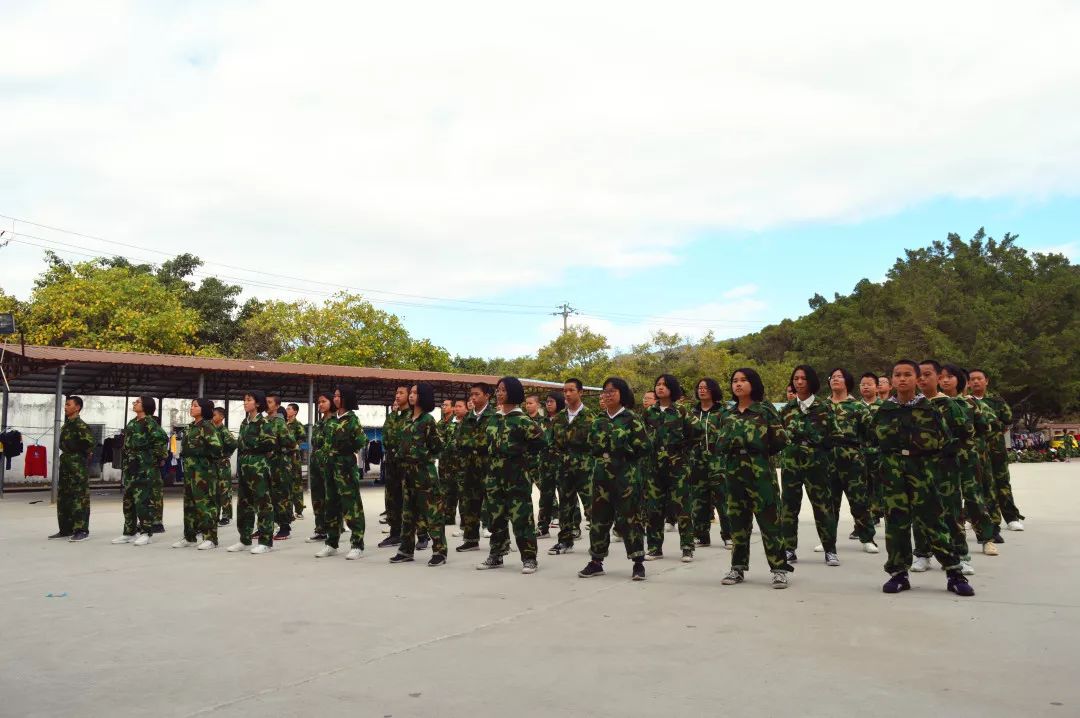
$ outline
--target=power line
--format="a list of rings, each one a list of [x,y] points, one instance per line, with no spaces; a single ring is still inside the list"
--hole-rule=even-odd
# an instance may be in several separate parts
[[[568,317],[574,314],[578,314],[578,310],[570,306],[570,303],[565,302],[557,307],[560,311],[552,312],[551,316],[562,316],[563,320],[563,326],[562,333],[565,334],[568,330]]]

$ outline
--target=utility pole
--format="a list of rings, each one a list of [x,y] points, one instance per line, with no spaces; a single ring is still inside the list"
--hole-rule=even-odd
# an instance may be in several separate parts
[[[563,333],[565,334],[568,330],[568,316],[580,313],[576,309],[570,306],[569,303],[564,302],[563,304],[558,306],[559,311],[553,312],[551,316],[562,316],[563,320]]]

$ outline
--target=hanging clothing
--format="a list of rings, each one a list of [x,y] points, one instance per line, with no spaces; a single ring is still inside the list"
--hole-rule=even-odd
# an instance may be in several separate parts
[[[0,443],[3,447],[1,454],[6,463],[6,469],[10,469],[12,458],[22,454],[24,449],[21,432],[11,429],[0,434]]]
[[[27,477],[35,476],[48,477],[46,447],[36,444],[26,448],[26,456],[24,460],[24,476]]]

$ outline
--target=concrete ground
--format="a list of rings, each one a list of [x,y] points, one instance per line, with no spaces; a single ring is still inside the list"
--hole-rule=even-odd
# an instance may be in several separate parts
[[[181,498],[169,495],[164,516],[169,532],[147,547],[108,544],[122,528],[117,496],[93,496],[92,539],[80,544],[44,540],[55,528],[54,511],[44,494],[8,494],[0,506],[0,716],[377,716],[698,716],[1080,716],[1080,463],[1013,466],[1014,488],[1029,530],[1007,534],[1000,558],[975,557],[977,597],[962,600],[946,592],[942,571],[912,575],[913,590],[893,597],[881,593],[883,554],[867,555],[842,538],[840,568],[826,568],[811,550],[816,541],[809,506],[802,511],[800,561],[789,591],[773,591],[756,533],[747,583],[729,588],[719,583],[731,555],[721,547],[700,549],[691,565],[670,558],[647,564],[649,581],[633,584],[617,543],[606,576],[586,581],[575,576],[587,559],[583,546],[569,556],[550,557],[542,541],[539,573],[521,576],[515,560],[499,571],[475,572],[483,553],[455,554],[444,568],[386,563],[393,550],[369,548],[362,561],[314,560],[315,545],[302,543],[312,519],[297,523],[295,537],[265,556],[170,549],[181,528]],[[363,490],[371,547],[378,541],[382,489]],[[678,554],[676,534],[667,534],[668,553]],[[221,542],[232,543],[236,529],[226,527]],[[840,521],[844,538],[851,529],[849,514]]]

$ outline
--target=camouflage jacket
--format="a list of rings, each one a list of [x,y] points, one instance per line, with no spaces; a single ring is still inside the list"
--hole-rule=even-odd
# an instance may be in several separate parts
[[[425,412],[415,419],[409,416],[407,422],[402,429],[397,457],[399,461],[413,463],[430,463],[435,461],[443,450],[444,445],[439,433],[439,428],[434,418],[430,413]]]
[[[770,403],[765,401],[753,402],[745,411],[740,411],[736,408],[725,412],[721,420],[720,433],[716,446],[719,452],[730,457],[740,457],[744,456],[761,457],[767,463],[768,458],[781,452],[788,443],[788,435],[781,417]]]
[[[597,417],[598,413],[583,404],[572,423],[569,418],[568,409],[564,408],[552,418],[551,431],[551,443],[553,454],[568,457],[572,455],[580,458],[588,455],[590,451],[590,434],[592,426]]]
[[[715,401],[708,411],[704,410],[699,402],[693,409],[692,414],[696,423],[699,439],[694,443],[693,456],[694,460],[698,462],[706,462],[717,453],[716,444],[719,439],[723,417],[729,410],[722,404]]]
[[[70,454],[81,456],[84,460],[88,458],[94,446],[94,438],[89,426],[80,416],[65,420],[61,429],[59,446],[64,455]]]
[[[223,463],[228,462],[234,452],[236,451],[238,444],[237,440],[228,426],[223,423],[219,426],[215,427],[218,431],[222,448],[220,459]]]
[[[452,418],[447,420],[443,420],[438,423],[438,430],[443,447],[441,457],[445,459],[454,457],[457,453],[456,440],[457,431],[461,423]]]
[[[903,406],[893,399],[884,403],[875,415],[872,427],[871,440],[884,453],[918,457],[938,454],[952,442],[952,436],[939,409],[929,400],[921,396],[913,403]]]
[[[977,400],[983,407],[991,409],[994,417],[991,421],[991,431],[987,438],[987,445],[991,455],[994,459],[999,461],[1008,455],[1005,443],[1005,432],[1009,430],[1013,422],[1013,412],[1007,402],[998,395],[986,394],[983,399]]]
[[[329,454],[334,457],[342,457],[353,456],[363,448],[367,441],[367,437],[356,415],[352,411],[348,411],[343,414],[332,417],[324,431],[324,436],[329,446]]]
[[[296,444],[295,437],[280,412],[269,418],[268,419],[269,429],[275,439],[275,445],[273,450],[276,458],[280,459],[288,456],[296,449]]]
[[[221,458],[223,450],[220,433],[210,420],[203,419],[197,422],[193,422],[186,427],[181,444],[182,457],[186,460],[208,465]]]
[[[169,439],[154,417],[146,415],[143,419],[133,418],[125,428],[123,448],[124,466],[128,473],[154,471],[167,456]]]
[[[831,460],[832,437],[840,433],[840,429],[836,425],[835,411],[830,400],[817,397],[806,412],[803,412],[797,399],[791,401],[781,409],[780,414],[786,432],[789,445],[784,457],[785,468],[806,468]]]
[[[385,419],[382,432],[382,440],[385,458],[391,461],[397,458],[401,440],[401,435],[405,425],[412,418],[409,409],[398,410],[392,409]]]
[[[650,454],[653,448],[646,430],[645,422],[632,411],[624,409],[613,417],[603,411],[591,422],[588,441],[589,448],[596,461],[596,468],[616,475],[625,471]],[[575,424],[582,419],[582,414],[575,419]]]
[[[460,453],[466,455],[487,455],[490,451],[490,442],[489,435],[496,420],[496,412],[490,400],[479,415],[473,411],[468,412],[458,430],[457,439],[457,448]]]
[[[508,479],[514,479],[521,476],[527,462],[543,448],[543,430],[540,424],[528,416],[519,407],[505,414],[497,413],[494,420],[488,424],[487,432],[492,474]]]
[[[298,454],[301,452],[301,445],[307,441],[307,427],[294,418],[292,421],[287,420],[286,425],[294,441],[294,447],[287,453]]]
[[[864,454],[868,457],[877,455],[877,448],[873,443],[870,436],[873,420],[879,408],[884,402],[879,398],[868,404],[860,401],[867,413],[866,426],[866,431],[862,448]]]
[[[659,457],[685,455],[693,448],[698,436],[697,420],[682,404],[674,403],[665,410],[658,403],[644,411],[644,421],[650,427],[654,449]]]
[[[312,429],[311,455],[313,460],[324,461],[328,458],[331,449],[330,442],[330,436],[332,435],[334,419],[332,413],[330,416],[318,418]]]
[[[871,418],[871,414],[862,401],[849,396],[845,401],[835,402],[829,397],[825,401],[831,404],[834,416],[834,427],[830,439],[833,446],[842,446],[859,447],[868,440]]]
[[[239,458],[258,455],[265,458],[270,456],[274,451],[277,444],[277,438],[267,418],[261,413],[256,413],[254,418],[245,417],[241,423],[238,436],[238,444]]]

